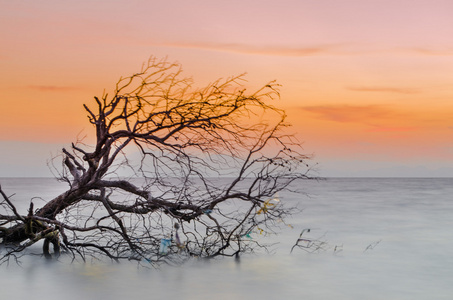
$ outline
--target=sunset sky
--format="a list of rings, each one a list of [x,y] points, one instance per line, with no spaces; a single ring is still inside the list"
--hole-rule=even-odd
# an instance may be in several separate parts
[[[285,109],[294,131],[307,153],[313,154],[319,176],[453,176],[453,0],[303,0],[155,1],[121,0],[99,1],[0,0],[0,176],[53,176],[45,163],[63,147],[91,132],[82,104],[111,89],[119,78],[139,71],[142,64],[151,56],[181,62],[185,74],[201,85],[222,77],[247,73],[247,87],[252,89],[275,79],[281,84],[281,99],[274,104]]]

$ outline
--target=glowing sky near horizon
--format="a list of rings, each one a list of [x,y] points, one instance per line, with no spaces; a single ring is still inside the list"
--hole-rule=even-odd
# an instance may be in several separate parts
[[[91,132],[82,106],[113,87],[119,77],[136,72],[151,55],[182,63],[185,73],[201,85],[218,78],[247,73],[247,86],[254,88],[275,79],[281,84],[281,99],[275,104],[285,109],[294,131],[308,153],[314,153],[320,176],[379,175],[453,176],[453,0],[346,1],[309,0],[173,1],[48,1],[0,1],[0,90],[2,94],[0,101],[0,176],[49,176],[45,161],[63,145]]]

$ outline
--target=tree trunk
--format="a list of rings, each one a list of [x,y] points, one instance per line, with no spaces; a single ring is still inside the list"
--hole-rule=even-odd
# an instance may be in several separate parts
[[[55,220],[57,215],[66,208],[76,203],[82,199],[82,196],[86,194],[89,188],[85,188],[81,189],[71,189],[61,194],[55,198],[50,201],[41,208],[36,211],[36,213],[30,212],[28,217],[36,216],[49,219],[51,220]],[[20,243],[30,238],[30,233],[27,233],[27,223],[20,223],[6,230],[6,233],[3,239],[3,243],[14,243],[12,244]]]

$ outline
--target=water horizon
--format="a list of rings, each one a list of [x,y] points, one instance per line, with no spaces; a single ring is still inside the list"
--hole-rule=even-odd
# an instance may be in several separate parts
[[[264,237],[271,243],[276,242],[270,253],[262,252],[241,257],[240,264],[229,258],[223,258],[210,261],[191,261],[181,266],[163,266],[159,269],[147,268],[144,261],[139,265],[128,262],[117,264],[94,259],[84,263],[49,262],[38,254],[24,258],[22,265],[0,266],[0,282],[9,288],[3,293],[7,298],[24,299],[31,296],[50,299],[77,299],[81,297],[101,299],[121,299],[125,297],[181,298],[190,299],[271,299],[275,297],[321,299],[450,299],[453,291],[450,281],[453,276],[453,257],[450,250],[453,246],[453,203],[450,198],[453,193],[453,178],[395,178],[329,177],[324,180],[308,180],[301,183],[304,194],[280,194],[281,200],[298,205],[302,212],[285,220],[291,227],[283,226],[278,234]],[[4,190],[15,193],[14,201],[25,202],[36,196],[47,200],[67,187],[51,177],[44,178],[34,178],[7,179],[8,183],[0,181]],[[290,252],[301,231],[308,228],[312,229],[307,237],[314,241],[322,242],[322,248],[312,253],[306,249],[297,247]],[[261,238],[257,232],[251,238]]]

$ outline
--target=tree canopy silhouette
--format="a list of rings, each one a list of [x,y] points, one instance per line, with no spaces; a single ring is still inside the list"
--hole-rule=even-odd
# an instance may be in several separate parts
[[[48,257],[64,252],[73,257],[85,259],[89,256],[106,256],[114,260],[129,259],[145,260],[153,263],[179,261],[192,256],[202,257],[231,256],[263,246],[249,234],[255,231],[270,230],[294,210],[275,197],[277,193],[288,188],[296,180],[307,178],[308,165],[299,143],[290,135],[286,134],[285,112],[268,103],[279,96],[277,83],[271,82],[251,93],[240,85],[243,75],[213,82],[202,88],[194,88],[191,78],[183,77],[180,64],[152,58],[145,64],[140,72],[118,80],[113,93],[94,98],[93,103],[84,105],[89,121],[95,129],[95,144],[90,146],[79,141],[61,152],[62,166],[56,177],[69,185],[67,191],[49,200],[41,208],[35,208],[31,200],[28,212],[20,212],[16,207],[14,198],[1,189],[0,218],[1,262],[16,259],[37,242],[42,242],[44,255]]]

